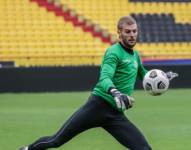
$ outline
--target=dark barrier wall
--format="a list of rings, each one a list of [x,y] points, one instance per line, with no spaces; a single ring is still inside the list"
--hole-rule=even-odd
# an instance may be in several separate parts
[[[55,91],[76,91],[91,90],[94,86],[98,80],[99,74],[99,67],[87,66],[89,67],[57,67],[35,68],[0,68],[0,92],[34,92]],[[187,66],[150,66],[146,66],[147,69],[154,69],[158,68],[167,71],[172,70],[179,73],[180,77],[172,81],[170,87],[173,88],[191,88],[191,82],[190,78],[191,74],[191,66],[187,65]],[[136,83],[136,88],[142,88],[141,80]]]

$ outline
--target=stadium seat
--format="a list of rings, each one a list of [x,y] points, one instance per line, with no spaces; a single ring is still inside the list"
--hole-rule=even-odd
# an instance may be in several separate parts
[[[136,0],[138,1],[130,0],[121,0],[120,2],[116,0],[112,0],[112,2],[108,0],[104,1],[98,0],[85,1],[87,0],[78,1],[68,0],[69,1],[60,0],[69,7],[76,10],[80,14],[84,14],[88,18],[99,24],[103,27],[108,29],[110,33],[116,34],[116,23],[119,17],[130,14],[137,20],[140,27],[139,42],[144,44],[137,45],[137,47],[146,58],[152,57],[153,54],[158,58],[163,57],[174,59],[182,57],[183,58],[190,58],[191,54],[191,50],[187,43],[191,43],[190,36],[191,23],[190,19],[191,15],[190,9],[191,5],[190,0],[182,2],[177,0],[171,1],[173,0],[161,1],[163,0],[155,1],[146,1]],[[183,53],[182,55],[171,54],[176,47],[183,48],[178,46],[179,42],[183,42],[183,45],[186,46],[187,53]]]
[[[37,3],[31,2],[27,0],[14,0],[16,1],[8,0],[1,2],[0,8],[1,8],[0,13],[2,18],[1,20],[0,27],[2,30],[0,37],[1,43],[1,50],[0,54],[1,60],[6,61],[14,61],[16,66],[52,66],[81,65],[98,65],[97,59],[100,60],[108,44],[104,43],[99,39],[94,38],[90,33],[83,32],[81,28],[77,28],[73,26],[73,24],[69,22],[65,22],[63,18],[55,16],[55,14],[51,12],[47,12],[46,8],[40,8]]]
[[[0,27],[1,33],[0,37],[1,45],[0,58],[4,61],[14,61],[16,66],[57,66],[80,65],[99,65],[104,52],[109,45],[96,36],[97,33],[93,33],[94,35],[88,31],[88,26],[85,31],[81,26],[75,26],[68,18],[64,18],[61,16],[56,16],[54,11],[47,11],[46,7],[40,7],[35,0],[8,0],[0,2],[0,18],[1,16]],[[136,48],[145,59],[187,59],[191,58],[191,7],[191,2],[188,0],[181,2],[178,0],[157,1],[137,0],[110,0],[90,0],[92,1],[82,0],[79,1],[75,0],[61,0],[55,4],[63,7],[63,12],[70,12],[73,17],[80,15],[82,20],[88,20],[86,23],[90,25],[97,24],[93,28],[103,32],[106,37],[109,34],[113,35],[113,34],[117,35],[116,24],[119,18],[126,15],[132,15],[137,21],[140,28],[139,39]],[[50,4],[56,0],[49,0]]]

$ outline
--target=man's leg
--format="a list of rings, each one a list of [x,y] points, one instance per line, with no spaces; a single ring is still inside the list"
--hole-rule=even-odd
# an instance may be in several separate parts
[[[96,102],[95,97],[90,96],[89,100],[86,104],[70,117],[70,118],[56,134],[52,136],[47,137],[43,137],[38,140],[29,146],[28,150],[45,150],[49,148],[54,148],[58,147],[67,142],[71,139],[76,135],[90,128],[92,128],[98,126],[102,118],[102,116],[99,112],[99,103]],[[96,113],[96,118],[95,116]]]
[[[145,138],[140,131],[136,128],[134,124],[133,124],[126,118],[124,114],[121,113],[121,114],[116,115],[115,117],[106,123],[103,127],[106,131],[107,131],[123,145],[131,150],[152,150]]]

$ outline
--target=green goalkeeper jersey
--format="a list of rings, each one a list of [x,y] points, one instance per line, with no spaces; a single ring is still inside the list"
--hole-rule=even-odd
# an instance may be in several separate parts
[[[122,93],[126,94],[130,96],[132,94],[136,80],[137,76],[139,76],[142,80],[147,71],[143,66],[138,53],[136,50],[129,50],[129,51],[123,47],[120,43],[116,43],[107,49],[103,58],[103,59],[100,72],[100,77],[98,82],[92,92],[95,95],[97,95],[103,98],[110,103],[113,107],[117,109],[116,104],[112,96],[108,93],[109,88],[114,87],[120,91]]]

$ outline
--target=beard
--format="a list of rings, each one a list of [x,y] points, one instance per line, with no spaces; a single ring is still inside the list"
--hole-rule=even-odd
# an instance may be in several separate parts
[[[136,44],[136,42],[133,44],[129,44],[129,40],[128,42],[127,38],[123,37],[120,39],[123,41],[121,41],[126,48],[132,49]]]

